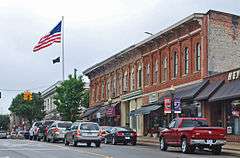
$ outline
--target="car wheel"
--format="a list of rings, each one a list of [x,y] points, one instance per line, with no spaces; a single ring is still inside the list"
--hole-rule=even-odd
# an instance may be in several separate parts
[[[135,141],[131,143],[134,147],[136,144],[136,142]]]
[[[91,143],[87,143],[87,147],[91,147]]]
[[[33,136],[29,136],[29,140],[32,140],[33,138]]]
[[[183,153],[193,153],[195,151],[196,147],[194,146],[189,145],[186,138],[183,138],[181,144],[181,149]]]
[[[99,142],[95,143],[96,148],[97,147],[100,147],[101,143]]]
[[[68,143],[67,138],[65,138],[64,141],[65,146],[69,146],[69,141]]]
[[[115,138],[113,136],[112,140],[112,144],[115,145],[117,144]]]
[[[107,138],[104,138],[104,143],[107,144],[108,144]]]
[[[222,150],[222,146],[213,146],[212,149],[212,153],[215,155],[220,155],[220,154]]]
[[[166,151],[168,147],[166,143],[164,138],[162,138],[164,137],[160,138],[160,148],[162,151]]]

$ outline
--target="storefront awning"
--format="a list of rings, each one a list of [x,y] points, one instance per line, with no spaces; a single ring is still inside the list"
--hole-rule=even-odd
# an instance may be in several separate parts
[[[82,115],[82,119],[83,118],[87,117],[95,113],[99,110],[100,106],[98,106],[96,107],[90,108],[86,110],[86,112]]]
[[[182,100],[192,99],[201,92],[202,89],[207,85],[208,81],[209,80],[206,80],[204,81],[190,85],[178,88],[176,88],[176,89],[173,93],[175,98],[177,97],[181,99]],[[166,92],[160,94],[159,101],[162,104],[164,102],[164,98],[167,97],[171,97],[171,95],[170,91],[166,91]]]
[[[240,94],[240,80],[236,80],[234,81],[230,81],[229,83],[225,83],[220,89],[218,89],[216,93],[211,97],[209,99],[210,102],[215,101],[219,101],[229,99],[238,98],[239,100]]]
[[[148,114],[152,111],[154,111],[160,108],[162,106],[160,105],[152,105],[148,106],[144,106],[138,109],[134,110],[129,113],[130,116],[139,115],[143,115]]]
[[[218,81],[215,81],[211,83],[208,84],[195,98],[196,101],[205,100],[209,99],[209,97],[213,95],[218,89],[219,88],[223,85],[224,81],[222,80]]]

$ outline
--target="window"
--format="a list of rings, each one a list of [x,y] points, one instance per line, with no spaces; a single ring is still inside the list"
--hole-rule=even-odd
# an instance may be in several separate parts
[[[100,100],[99,99],[99,86],[100,85],[96,84],[96,101]]]
[[[92,99],[93,103],[95,100],[94,101],[95,95],[95,88],[93,86],[91,95]]]
[[[163,75],[162,81],[166,81],[167,79],[167,59],[166,56],[163,60],[163,74],[162,77]]]
[[[130,76],[131,80],[130,84],[132,85],[130,85],[131,89],[132,92],[134,90],[135,78],[134,70],[134,66],[132,66],[131,71],[131,78]]]
[[[117,95],[119,95],[121,91],[122,83],[122,77],[121,73],[118,73],[117,78],[117,82],[116,80],[117,84]]]
[[[104,96],[104,91],[105,93],[104,86],[104,80],[102,80],[101,87],[101,97],[103,100]]]
[[[186,74],[190,73],[189,72],[189,49],[186,47],[184,51],[184,69],[185,67],[184,72]]]
[[[200,58],[201,60],[201,47],[199,43],[197,43],[195,49],[195,69],[196,71],[200,71],[201,63]]]
[[[182,125],[183,128],[190,127],[208,127],[208,124],[206,120],[197,120],[185,119],[187,120],[183,120]]]
[[[149,62],[146,66],[146,85],[148,85],[150,81],[150,66]]]
[[[108,100],[110,96],[109,97],[110,93],[110,80],[108,78],[107,83],[107,91],[106,94]]]
[[[174,52],[173,61],[173,78],[176,78],[178,73],[178,57],[177,52]]]
[[[158,61],[156,61],[154,65],[154,83],[157,83],[158,81]]]
[[[142,67],[140,63],[139,62],[138,69],[138,88],[141,88],[142,86]]]
[[[112,96],[115,97],[116,91],[116,75],[114,75],[114,77],[112,79]]]
[[[128,78],[127,80],[128,76],[128,72],[126,71],[125,70],[123,81],[123,91],[126,92],[128,91]]]

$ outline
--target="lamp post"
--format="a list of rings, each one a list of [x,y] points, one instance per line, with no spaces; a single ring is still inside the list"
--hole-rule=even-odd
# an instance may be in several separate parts
[[[173,85],[172,85],[169,91],[170,91],[171,97],[171,120],[173,120],[174,116],[174,97],[175,89]]]

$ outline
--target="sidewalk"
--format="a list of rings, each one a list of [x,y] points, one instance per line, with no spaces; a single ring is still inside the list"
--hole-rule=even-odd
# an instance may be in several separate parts
[[[238,154],[240,154],[240,143],[236,142],[227,142],[227,144],[223,146],[223,151],[226,152]],[[159,142],[158,138],[148,137],[138,137],[137,144],[143,145],[158,146],[159,146]]]

